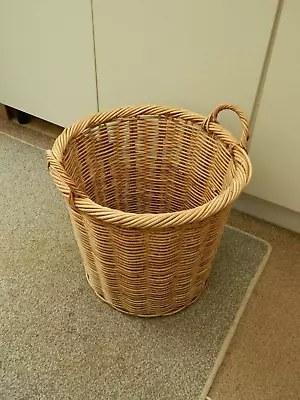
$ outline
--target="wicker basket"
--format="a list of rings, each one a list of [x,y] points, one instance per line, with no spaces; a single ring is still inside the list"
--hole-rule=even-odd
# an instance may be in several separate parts
[[[82,120],[65,129],[46,154],[51,175],[67,203],[76,237],[83,259],[89,284],[102,299],[121,311],[140,316],[160,316],[175,313],[194,302],[207,284],[212,264],[231,205],[248,182],[251,175],[251,165],[246,152],[248,137],[247,121],[240,110],[230,105],[219,105],[208,118],[184,110],[157,106],[126,107],[94,115],[88,119]],[[217,122],[218,113],[224,109],[234,110],[239,116],[244,127],[240,143]]]

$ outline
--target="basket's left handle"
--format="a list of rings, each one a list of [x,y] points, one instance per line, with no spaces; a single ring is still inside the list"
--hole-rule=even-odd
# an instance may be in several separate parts
[[[68,195],[68,200],[71,207],[75,208],[75,196],[82,197],[86,197],[83,192],[78,189],[72,179],[61,164],[56,158],[53,154],[51,150],[46,150],[47,162],[47,167],[55,181],[57,185],[64,194]],[[52,172],[50,169],[51,166]]]
[[[242,131],[242,135],[239,143],[242,148],[247,151],[248,143],[250,138],[248,126],[248,121],[246,117],[241,109],[233,105],[227,104],[222,104],[218,106],[217,106],[205,121],[204,124],[208,129],[208,126],[209,122],[216,122],[217,124],[217,118],[219,113],[223,110],[230,110],[236,113],[239,117],[241,121],[243,129]]]

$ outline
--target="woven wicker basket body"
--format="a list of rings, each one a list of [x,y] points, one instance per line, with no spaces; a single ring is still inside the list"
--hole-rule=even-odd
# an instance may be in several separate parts
[[[245,150],[248,139],[247,122],[240,110],[232,106],[220,105],[208,118],[182,110],[157,106],[129,107],[95,115],[79,122],[64,130],[47,154],[50,173],[67,202],[75,234],[83,259],[88,280],[95,292],[108,303],[122,311],[141,316],[155,316],[172,314],[192,303],[206,286],[212,264],[224,227],[232,203],[249,181],[251,174],[251,165]],[[235,139],[217,123],[217,114],[223,109],[231,109],[240,116],[244,128],[241,143]]]

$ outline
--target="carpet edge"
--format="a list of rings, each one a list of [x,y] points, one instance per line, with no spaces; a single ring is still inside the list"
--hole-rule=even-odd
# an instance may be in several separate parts
[[[253,292],[253,291],[261,276],[266,266],[272,251],[272,247],[270,243],[265,240],[258,237],[242,230],[231,226],[226,224],[226,227],[243,233],[244,234],[264,243],[267,247],[267,251],[258,267],[257,271],[251,280],[238,310],[221,346],[219,351],[215,362],[210,374],[206,382],[198,400],[206,400],[215,379],[219,369],[223,362],[231,342],[234,336],[240,321]]]

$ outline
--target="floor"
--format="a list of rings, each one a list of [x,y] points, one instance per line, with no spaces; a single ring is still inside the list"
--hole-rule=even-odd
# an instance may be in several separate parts
[[[264,239],[271,243],[273,249],[265,269],[251,297],[232,341],[228,352],[215,380],[210,394],[211,400],[267,400],[300,399],[300,292],[299,288],[300,276],[300,239],[299,235],[238,212],[233,211],[230,218],[230,224]]]
[[[213,400],[267,400],[300,399],[300,292],[299,288],[300,276],[300,235],[283,229],[233,210],[229,221],[231,225],[262,238],[271,243],[273,250],[265,270],[252,295],[232,341],[227,354],[214,382],[209,397]],[[21,126],[13,122],[0,120],[0,130],[13,136],[37,146],[44,148],[49,148],[53,142],[53,135],[44,135],[36,131],[40,128],[36,126],[30,129],[26,126]]]

